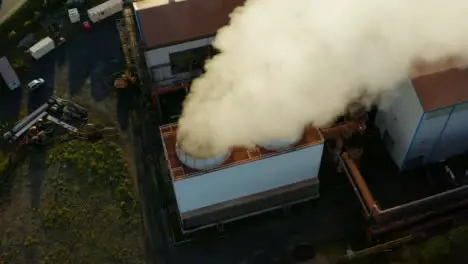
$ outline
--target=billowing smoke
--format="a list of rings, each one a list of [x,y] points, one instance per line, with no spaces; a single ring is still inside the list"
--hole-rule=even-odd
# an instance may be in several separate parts
[[[434,61],[453,55],[468,57],[468,0],[251,0],[232,14],[230,25],[219,30],[214,46],[222,52],[206,64],[206,74],[194,81],[191,92],[184,104],[184,110],[179,122],[178,143],[188,154],[199,157],[209,157],[220,153],[233,146],[250,146],[271,140],[299,138],[305,125],[326,126],[342,113],[349,103],[356,100],[362,100],[368,104],[375,101],[378,96],[393,89],[408,76],[413,62],[417,60]]]

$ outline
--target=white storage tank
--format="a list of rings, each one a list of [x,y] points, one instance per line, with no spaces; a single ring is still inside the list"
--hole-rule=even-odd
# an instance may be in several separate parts
[[[196,158],[191,156],[187,154],[180,148],[179,148],[176,143],[176,153],[179,160],[186,166],[194,169],[201,170],[206,170],[215,168],[223,164],[229,157],[231,153],[231,151],[230,150],[216,157],[204,159]]]
[[[36,43],[36,44],[29,48],[29,52],[33,58],[38,59],[39,59],[51,51],[55,48],[55,43],[52,38],[48,37],[47,37]]]
[[[278,140],[266,142],[260,145],[262,147],[268,150],[277,151],[287,149],[292,147],[299,142],[301,138],[297,138],[299,139],[289,140]]]
[[[188,230],[205,227],[214,224],[244,217],[280,207],[286,205],[319,197],[319,185],[318,174],[322,156],[324,140],[320,132],[314,128],[305,129],[304,137],[292,148],[280,151],[270,151],[260,147],[251,149],[239,148],[232,149],[230,155],[226,154],[210,164],[212,168],[207,170],[198,170],[185,165],[178,157],[176,145],[176,138],[177,124],[171,124],[160,127],[166,160],[172,182],[178,210],[183,229]],[[216,163],[223,163],[217,167],[212,167]]]
[[[123,1],[121,0],[110,0],[108,1],[103,3],[88,10],[88,16],[93,23],[95,23],[115,14],[122,11],[123,9]]]
[[[399,94],[390,107],[379,110],[376,117],[376,124],[379,128],[385,145],[396,164],[402,169],[408,169],[443,160],[455,155],[468,152],[468,70],[464,69],[450,68],[427,73],[413,78],[402,85]]]

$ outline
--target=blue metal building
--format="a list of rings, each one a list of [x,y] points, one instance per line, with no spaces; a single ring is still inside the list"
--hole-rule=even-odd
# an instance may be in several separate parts
[[[384,143],[396,165],[402,169],[415,168],[430,163],[441,161],[455,155],[464,153],[468,151],[468,70],[453,68],[422,75],[403,83],[397,98],[393,102],[391,106],[380,109],[376,118],[376,124],[379,128]]]

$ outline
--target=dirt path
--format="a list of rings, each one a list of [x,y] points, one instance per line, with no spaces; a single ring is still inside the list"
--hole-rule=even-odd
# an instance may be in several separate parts
[[[0,0],[0,25],[19,8],[28,0]]]

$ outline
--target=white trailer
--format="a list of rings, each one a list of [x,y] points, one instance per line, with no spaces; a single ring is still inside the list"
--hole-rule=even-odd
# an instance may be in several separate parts
[[[70,20],[71,23],[78,23],[80,20],[80,14],[77,8],[72,8],[74,9],[70,9],[69,8],[68,13]]]
[[[14,70],[6,57],[1,57],[0,60],[0,75],[3,79],[11,91],[12,90],[13,90],[19,87],[20,87],[20,81],[15,71]]]
[[[93,23],[95,23],[106,18],[115,14],[122,11],[123,9],[123,1],[121,0],[110,0],[108,1],[103,3],[88,10],[88,16]]]
[[[35,60],[39,59],[51,51],[55,48],[55,43],[53,39],[49,37],[46,37],[31,47],[30,47],[29,51],[33,58],[37,59]]]

